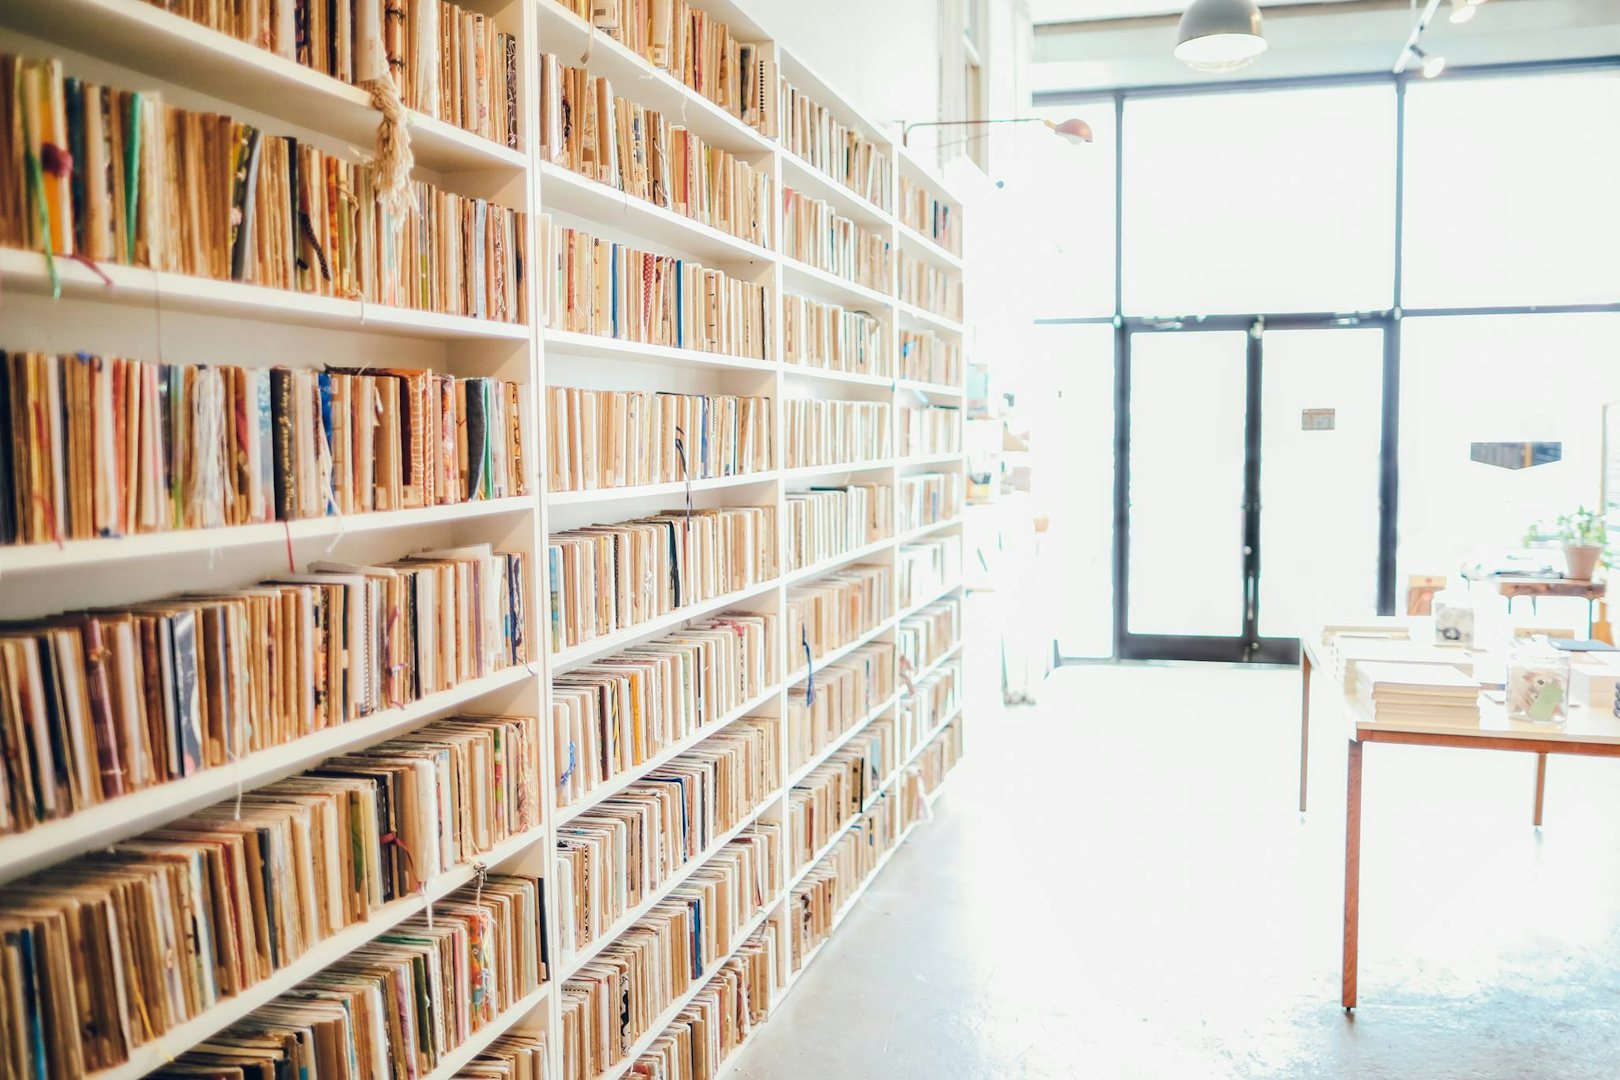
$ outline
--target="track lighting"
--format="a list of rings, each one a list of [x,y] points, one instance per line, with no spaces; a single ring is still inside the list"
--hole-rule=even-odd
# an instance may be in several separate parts
[[[1410,47],[1411,52],[1422,61],[1422,73],[1425,79],[1433,79],[1443,72],[1446,62],[1444,56],[1430,56],[1419,46],[1415,44]]]

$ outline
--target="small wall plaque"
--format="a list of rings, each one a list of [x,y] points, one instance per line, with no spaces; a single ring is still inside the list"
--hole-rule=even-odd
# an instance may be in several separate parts
[[[1302,410],[1301,428],[1305,431],[1330,431],[1336,429],[1336,408],[1307,408]]]

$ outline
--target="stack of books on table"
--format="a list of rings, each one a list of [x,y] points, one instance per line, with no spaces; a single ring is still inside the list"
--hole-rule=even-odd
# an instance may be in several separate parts
[[[1480,719],[1479,698],[1480,688],[1475,679],[1448,665],[1362,662],[1356,668],[1356,691],[1358,699],[1376,723],[1443,723],[1477,727]]]

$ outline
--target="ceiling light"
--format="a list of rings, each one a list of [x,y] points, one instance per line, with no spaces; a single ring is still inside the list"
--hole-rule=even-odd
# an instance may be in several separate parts
[[[1451,11],[1449,19],[1454,24],[1461,24],[1470,21],[1477,12],[1477,0],[1451,0]]]
[[[1443,72],[1446,62],[1444,56],[1430,56],[1420,47],[1416,45],[1411,45],[1411,52],[1422,61],[1422,75],[1428,79],[1433,79]]]
[[[1193,0],[1186,9],[1179,24],[1175,56],[1195,70],[1210,72],[1232,71],[1253,62],[1266,50],[1261,15],[1256,0]]]

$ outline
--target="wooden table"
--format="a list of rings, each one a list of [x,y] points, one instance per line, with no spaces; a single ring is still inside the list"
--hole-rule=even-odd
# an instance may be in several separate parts
[[[1342,991],[1342,1006],[1349,1011],[1357,1006],[1357,957],[1359,929],[1362,793],[1365,746],[1370,743],[1429,746],[1537,754],[1539,775],[1544,775],[1546,754],[1561,754],[1620,758],[1620,720],[1608,712],[1572,705],[1568,723],[1563,729],[1506,720],[1505,707],[1481,700],[1481,726],[1474,728],[1454,724],[1413,721],[1375,723],[1367,711],[1352,698],[1340,698],[1341,715],[1349,722],[1349,749],[1347,766]]]

